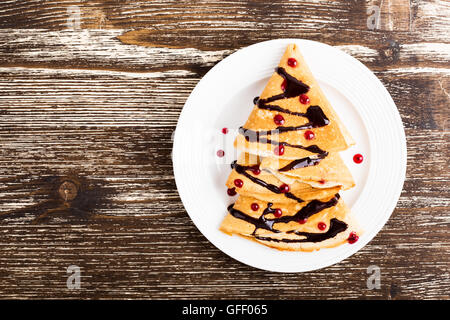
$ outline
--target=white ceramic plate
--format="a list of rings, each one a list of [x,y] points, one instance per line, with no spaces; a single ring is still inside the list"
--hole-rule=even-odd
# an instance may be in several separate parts
[[[353,254],[363,247],[379,232],[394,210],[402,189],[406,168],[406,142],[402,123],[397,109],[388,92],[372,72],[357,60],[336,48],[318,42],[296,39],[278,39],[255,44],[240,50],[226,58],[209,71],[193,90],[182,111],[176,129],[173,152],[174,173],[179,193],[185,207],[193,222],[206,238],[218,248],[238,261],[260,269],[279,272],[302,272],[318,269],[337,263]],[[231,169],[229,164],[239,156],[232,145],[238,127],[244,124],[253,107],[252,99],[260,94],[289,43],[297,43],[313,73],[336,111],[356,141],[356,145],[340,154],[356,180],[356,188],[340,193],[365,231],[357,243],[313,252],[284,252],[235,236],[229,236],[217,230],[227,212],[226,207],[235,200],[227,195],[225,183]],[[355,164],[352,159],[355,153],[362,153],[365,160],[360,164]],[[225,157],[219,158],[216,154],[217,150],[225,150]],[[230,129],[229,133],[225,135],[220,130],[225,127]]]

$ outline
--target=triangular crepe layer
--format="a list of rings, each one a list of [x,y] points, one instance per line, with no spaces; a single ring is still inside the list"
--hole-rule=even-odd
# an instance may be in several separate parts
[[[230,235],[236,234],[281,250],[302,251],[310,251],[328,247],[333,247],[346,242],[351,232],[361,233],[361,231],[351,216],[350,212],[338,195],[334,195],[325,199],[306,202],[301,204],[295,203],[288,204],[284,203],[270,203],[250,197],[240,196],[234,205],[230,206],[228,214],[220,225],[220,230]],[[282,209],[282,217],[276,218],[272,212],[277,209]],[[326,224],[325,230],[318,230],[319,221]],[[251,209],[251,204],[257,203],[260,208],[256,211]],[[299,219],[306,216],[306,222],[300,224]]]
[[[243,153],[237,162],[233,164],[233,169],[227,180],[226,184],[228,188],[234,188],[241,195],[254,197],[269,202],[274,202],[297,203],[308,200],[324,198],[338,193],[342,188],[340,185],[329,188],[314,188],[309,184],[294,180],[292,183],[289,183],[289,192],[283,193],[276,189],[285,183],[271,173],[261,169],[258,175],[251,169],[259,164],[259,158],[248,154]],[[236,188],[235,181],[242,180],[242,186]]]
[[[302,182],[310,185],[315,188],[328,188],[341,185],[343,190],[351,188],[355,185],[352,175],[341,158],[338,153],[330,153],[322,157],[307,157],[295,160],[290,160],[268,157],[261,160],[260,167],[262,170],[266,170],[274,174],[277,178],[286,183],[292,183],[296,181]]]
[[[240,133],[235,140],[235,147],[246,152],[265,156],[280,157],[286,159],[297,159],[327,151],[332,152],[344,150],[354,143],[350,135],[332,108],[306,64],[296,44],[290,44],[287,48],[275,73],[273,74],[244,126],[240,129]],[[284,123],[278,126],[274,121],[274,117],[279,114],[284,117]],[[315,134],[315,139],[307,140],[304,135],[305,130],[310,130]],[[299,98],[300,94],[306,94],[309,98],[309,103],[302,104]],[[288,66],[288,58],[295,58],[297,62],[296,67]],[[285,152],[280,155],[275,151],[280,142]],[[282,83],[285,83],[284,89],[282,89]]]

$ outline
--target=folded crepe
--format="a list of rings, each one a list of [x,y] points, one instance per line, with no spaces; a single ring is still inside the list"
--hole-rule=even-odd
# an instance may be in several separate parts
[[[245,196],[251,196],[258,199],[270,202],[287,202],[300,203],[306,200],[319,199],[324,198],[337,193],[341,190],[342,186],[338,185],[327,188],[318,188],[314,187],[310,184],[295,180],[288,183],[289,191],[284,193],[281,189],[286,183],[278,178],[273,174],[265,170],[254,170],[261,167],[260,162],[261,158],[253,155],[242,153],[238,161],[232,164],[233,169],[227,180],[226,184],[228,188],[235,188],[236,192]],[[262,161],[264,164],[265,159]]]
[[[235,147],[248,153],[294,160],[313,155],[344,150],[354,143],[352,138],[332,108],[306,64],[296,44],[289,44],[276,71],[271,77],[267,85],[255,105],[246,123],[240,128],[239,133],[235,141]],[[305,131],[311,131],[315,137],[308,140],[305,136]],[[295,59],[295,66],[287,61],[291,59]]]
[[[321,200],[313,200],[302,203],[270,203],[251,197],[240,196],[235,203],[228,208],[229,212],[220,226],[220,230],[228,234],[241,236],[280,250],[301,251],[310,251],[337,246],[346,242],[361,231],[340,196],[337,194]],[[281,209],[281,216],[275,217],[276,209]],[[254,211],[256,203],[258,209]],[[318,225],[322,224],[321,229]]]
[[[321,157],[316,156],[306,157],[295,160],[290,160],[268,157],[261,160],[260,169],[270,172],[280,180],[286,183],[293,183],[297,181],[308,184],[315,188],[329,188],[339,186],[344,190],[352,188],[355,184],[353,177],[341,158],[338,153],[325,154]]]

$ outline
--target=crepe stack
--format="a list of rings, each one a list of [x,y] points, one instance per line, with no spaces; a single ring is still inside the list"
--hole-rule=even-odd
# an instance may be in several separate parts
[[[338,192],[354,187],[355,183],[350,172],[340,157],[338,152],[346,149],[354,143],[353,139],[330,105],[306,64],[296,44],[290,44],[287,48],[279,64],[260,97],[256,98],[254,107],[246,123],[239,129],[239,133],[235,141],[235,147],[242,152],[238,160],[231,165],[233,169],[226,183],[231,195],[236,192],[240,195],[235,203],[229,206],[227,215],[219,228],[224,232],[231,235],[235,234],[280,250],[309,251],[336,246],[347,242],[354,243],[362,232]]]

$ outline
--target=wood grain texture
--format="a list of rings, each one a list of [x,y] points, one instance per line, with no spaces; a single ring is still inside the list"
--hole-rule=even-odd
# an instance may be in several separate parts
[[[387,1],[101,1],[7,0],[0,7],[0,298],[260,298],[299,299],[336,298],[417,299],[450,299],[450,239],[448,232],[450,218],[449,161],[450,41],[449,26],[450,6],[448,1]],[[334,45],[357,58],[375,72],[393,97],[404,123],[408,146],[407,178],[397,208],[381,232],[360,252],[338,264],[321,270],[295,275],[264,272],[243,265],[224,255],[203,237],[189,219],[178,196],[172,170],[171,155],[173,133],[184,102],[201,77],[215,64],[238,49],[260,41],[289,37],[307,38]],[[82,281],[80,290],[68,290],[66,269],[70,265],[81,266]],[[367,290],[367,268],[370,264],[381,267],[381,290]],[[69,6],[78,6],[80,15],[80,29],[68,28]],[[380,28],[369,29],[367,22],[374,5],[380,9]],[[74,189],[60,187],[71,180]]]

